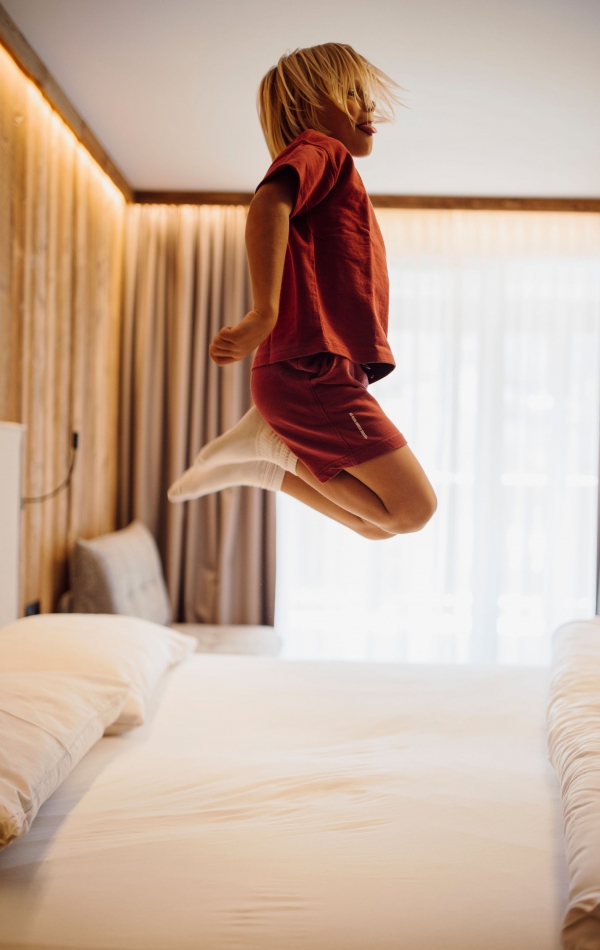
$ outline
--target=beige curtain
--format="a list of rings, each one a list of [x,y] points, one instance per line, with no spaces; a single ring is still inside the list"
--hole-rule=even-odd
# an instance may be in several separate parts
[[[0,48],[0,419],[26,424],[23,491],[27,497],[47,493],[63,480],[69,467],[72,430],[80,433],[80,447],[71,488],[42,503],[29,505],[23,510],[21,606],[40,599],[42,611],[54,610],[58,596],[67,588],[67,556],[75,538],[99,535],[115,528],[117,475],[116,466],[121,280],[125,201],[119,192],[4,49]]]
[[[221,326],[238,322],[250,306],[249,285],[244,240],[246,210],[242,207],[137,205],[127,208],[124,297],[119,513],[122,527],[137,517],[152,530],[161,551],[171,600],[177,617],[187,622],[273,624],[274,594],[274,496],[257,489],[239,487],[180,506],[167,502],[166,489],[192,461],[204,443],[233,426],[250,406],[250,359],[220,369],[208,359],[208,343]]]

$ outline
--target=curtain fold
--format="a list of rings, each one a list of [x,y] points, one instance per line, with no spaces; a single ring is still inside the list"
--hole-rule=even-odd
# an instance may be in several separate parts
[[[166,494],[168,486],[189,466],[203,445],[235,424],[250,406],[250,359],[219,369],[208,357],[208,345],[220,327],[238,322],[251,306],[244,237],[246,211],[245,207],[136,205],[128,209],[126,226],[121,400],[119,521],[122,527],[137,517],[151,529],[160,548],[175,616],[187,622],[273,624],[274,595],[274,496],[255,488],[236,488],[184,504],[169,504]]]

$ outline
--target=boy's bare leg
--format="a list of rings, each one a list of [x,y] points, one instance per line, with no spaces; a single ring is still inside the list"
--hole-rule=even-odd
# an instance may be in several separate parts
[[[282,485],[280,490],[330,518],[340,523],[366,538],[374,540],[379,540],[393,537],[393,534],[385,531],[376,525],[365,520],[336,504],[301,478],[286,471]]]
[[[428,522],[436,510],[437,500],[432,487],[420,464],[407,445],[391,452],[343,471],[325,483],[320,483],[299,460],[296,469],[296,476],[337,507],[380,529],[387,534],[399,534],[417,531]],[[295,477],[286,473],[281,489],[299,498],[296,492],[290,490],[290,480]]]

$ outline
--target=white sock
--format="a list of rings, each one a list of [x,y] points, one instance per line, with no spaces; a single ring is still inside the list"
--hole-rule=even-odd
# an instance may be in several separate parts
[[[210,467],[261,459],[273,463],[295,475],[297,458],[260,415],[256,407],[252,406],[239,422],[227,432],[205,445],[197,457],[196,461]]]
[[[210,467],[201,462],[196,463],[185,471],[181,477],[172,484],[168,490],[168,497],[171,502],[181,502],[193,499],[234,486],[252,486],[274,491],[280,490],[284,475],[284,469],[274,463],[263,460],[251,460],[253,461]]]

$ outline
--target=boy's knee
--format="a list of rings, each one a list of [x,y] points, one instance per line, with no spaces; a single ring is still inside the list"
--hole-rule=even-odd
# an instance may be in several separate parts
[[[421,530],[432,518],[437,508],[437,500],[435,496],[430,500],[421,506],[418,511],[415,512],[413,518],[409,520],[409,526],[406,530],[409,532],[413,532]]]
[[[387,522],[382,525],[386,531],[390,531],[395,535],[399,534],[412,533],[421,530],[432,518],[437,508],[437,499],[434,493],[432,492],[421,499],[418,504],[413,505],[410,510],[403,510],[396,512],[390,514]]]

